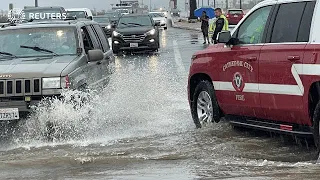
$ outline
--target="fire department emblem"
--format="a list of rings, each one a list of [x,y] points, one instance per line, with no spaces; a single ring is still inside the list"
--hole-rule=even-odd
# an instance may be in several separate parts
[[[244,88],[244,81],[242,76],[238,71],[236,74],[235,72],[232,83],[234,87],[237,91],[242,92]]]

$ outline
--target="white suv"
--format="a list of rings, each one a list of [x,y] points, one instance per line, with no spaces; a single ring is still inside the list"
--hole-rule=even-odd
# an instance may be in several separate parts
[[[156,23],[160,23],[160,27],[164,28],[166,30],[168,28],[167,23],[167,18],[163,12],[149,12],[150,15]]]

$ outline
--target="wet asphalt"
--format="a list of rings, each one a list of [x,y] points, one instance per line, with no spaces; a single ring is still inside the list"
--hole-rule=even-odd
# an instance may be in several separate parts
[[[0,179],[153,179],[249,179],[320,179],[320,167],[315,164],[316,156],[314,148],[298,144],[292,137],[272,136],[267,133],[239,129],[235,129],[225,121],[209,125],[202,129],[196,129],[192,121],[187,99],[187,78],[192,54],[207,47],[202,44],[203,40],[199,32],[170,28],[166,31],[162,30],[160,40],[161,48],[158,53],[136,54],[124,54],[116,57],[115,72],[110,78],[110,84],[101,92],[92,92],[92,102],[78,110],[74,109],[72,105],[59,101],[53,101],[48,109],[45,104],[39,107],[31,117],[20,123],[16,129],[16,133],[10,137],[2,140],[0,148]],[[45,125],[46,120],[55,121],[60,128],[58,132],[60,136],[53,142],[49,142],[44,139]]]

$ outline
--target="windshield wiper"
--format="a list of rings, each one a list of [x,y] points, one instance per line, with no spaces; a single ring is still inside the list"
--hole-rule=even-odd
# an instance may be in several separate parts
[[[131,25],[143,26],[143,25],[136,23],[127,23]]]
[[[0,55],[5,55],[17,58],[17,56],[7,52],[1,52],[0,50]]]
[[[37,46],[27,46],[21,45],[20,48],[31,49],[38,52],[45,52],[53,54],[56,56],[60,56],[58,54],[50,50],[43,48],[41,48]]]

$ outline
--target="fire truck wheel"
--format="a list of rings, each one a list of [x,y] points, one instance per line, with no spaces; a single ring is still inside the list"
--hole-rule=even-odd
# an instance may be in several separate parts
[[[220,121],[220,109],[217,101],[216,98],[213,86],[209,81],[201,81],[197,86],[193,95],[193,100],[191,106],[192,116],[195,124],[197,128],[200,128],[207,124],[207,123],[218,122]]]

